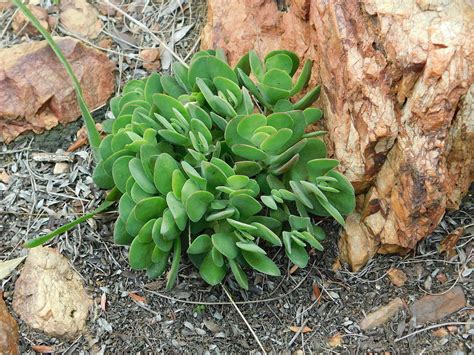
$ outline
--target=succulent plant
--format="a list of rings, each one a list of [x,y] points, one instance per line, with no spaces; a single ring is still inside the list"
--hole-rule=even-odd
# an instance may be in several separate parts
[[[129,246],[129,262],[132,269],[145,270],[151,279],[162,275],[167,269],[167,288],[173,287],[184,251],[208,284],[215,285],[223,280],[229,270],[242,288],[248,289],[246,267],[273,276],[280,276],[280,270],[269,255],[271,249],[283,247],[288,258],[299,267],[306,267],[309,258],[307,248],[323,249],[321,242],[325,237],[324,231],[314,223],[313,216],[331,216],[344,225],[343,216],[351,212],[355,206],[354,189],[344,176],[335,170],[339,161],[326,158],[326,147],[321,137],[323,131],[306,133],[307,127],[322,118],[321,110],[309,106],[318,96],[319,88],[311,89],[301,100],[292,99],[309,83],[312,61],[306,61],[297,79],[293,78],[299,67],[299,57],[288,51],[275,51],[268,54],[263,61],[252,51],[242,58],[234,69],[229,66],[222,51],[200,51],[193,57],[189,66],[179,63],[173,65],[174,75],[153,74],[142,80],[132,80],[126,84],[121,95],[110,100],[110,108],[114,119],[104,122],[105,136],[97,147],[98,162],[93,175],[94,182],[101,188],[111,190],[106,207],[117,199],[119,216],[114,226],[114,242]]]

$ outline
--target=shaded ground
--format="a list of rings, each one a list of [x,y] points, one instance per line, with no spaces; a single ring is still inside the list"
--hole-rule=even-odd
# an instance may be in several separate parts
[[[328,221],[323,222],[330,237],[325,242],[326,251],[312,255],[309,268],[289,273],[291,267],[280,253],[275,256],[281,269],[287,270],[281,278],[269,278],[257,273],[250,277],[250,292],[241,292],[230,277],[224,284],[267,351],[303,350],[307,352],[375,352],[388,351],[396,353],[446,353],[454,351],[471,352],[472,348],[466,326],[458,325],[446,337],[437,337],[430,329],[402,340],[396,340],[426,327],[415,328],[406,309],[383,326],[363,333],[356,324],[369,312],[397,297],[401,297],[408,305],[425,294],[442,293],[459,284],[470,299],[468,306],[440,322],[467,322],[472,311],[473,282],[468,268],[473,268],[474,197],[472,191],[466,198],[461,210],[447,214],[435,232],[418,246],[416,252],[407,256],[378,256],[356,275],[343,266],[337,270],[332,269],[337,257],[338,225]],[[149,350],[173,353],[193,352],[258,352],[259,348],[251,333],[221,287],[212,288],[203,283],[193,266],[185,262],[180,270],[177,287],[170,293],[164,293],[164,281],[149,282],[142,273],[129,271],[126,248],[115,246],[112,241],[112,222],[116,216],[112,213],[106,213],[55,240],[51,245],[59,249],[82,276],[87,290],[94,300],[86,334],[73,341],[65,342],[33,331],[20,321],[22,353],[31,352],[31,345],[51,345],[59,353],[95,352],[128,353]],[[26,253],[21,246],[24,241],[59,226],[99,204],[103,194],[91,182],[92,163],[88,149],[76,152],[68,174],[52,175],[54,163],[40,163],[32,160],[32,153],[43,150],[53,152],[58,148],[67,149],[81,123],[75,123],[38,136],[28,135],[11,145],[0,147],[0,172],[5,171],[10,177],[8,183],[0,182],[0,259],[9,259]],[[456,247],[456,255],[447,261],[438,251],[440,241],[459,226],[468,226]],[[177,9],[172,20],[195,21],[196,25],[187,42],[188,52],[192,50],[202,20],[183,9]],[[407,274],[408,280],[404,287],[396,288],[385,275],[391,267],[397,267]],[[10,308],[17,272],[2,282],[5,298]],[[129,67],[118,74],[122,78],[143,74],[139,66],[130,61]],[[312,329],[308,333],[296,335],[289,327],[303,325]],[[339,334],[342,341],[341,347],[331,347],[327,341]],[[318,303],[314,296],[313,285],[317,285],[322,295]],[[130,293],[145,297],[145,304],[130,297]],[[104,296],[107,302],[105,312],[99,306]],[[204,3],[194,1],[194,10]],[[446,275],[446,281],[440,282],[440,274]]]

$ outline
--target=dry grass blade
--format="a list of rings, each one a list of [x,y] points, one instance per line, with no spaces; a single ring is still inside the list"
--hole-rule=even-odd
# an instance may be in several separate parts
[[[145,25],[141,22],[137,20],[124,11],[119,7],[112,3],[107,0],[103,1],[99,1],[99,3],[108,5],[120,13],[125,17],[131,21],[144,31],[146,32],[165,49],[177,60],[187,67],[189,66],[185,62],[179,55],[175,53],[173,49],[169,47],[166,43],[157,36]]]
[[[27,257],[25,256],[26,257],[21,257],[6,261],[0,262],[0,280],[4,279]]]
[[[251,326],[246,319],[234,301],[230,294],[225,287],[225,286],[222,285],[222,287],[227,296],[234,307],[237,311],[239,315],[243,320],[258,344],[264,354],[268,354],[267,353],[265,349],[261,343],[258,337]]]

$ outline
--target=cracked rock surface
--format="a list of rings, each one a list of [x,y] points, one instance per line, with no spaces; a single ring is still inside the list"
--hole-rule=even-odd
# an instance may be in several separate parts
[[[71,122],[80,117],[80,112],[72,83],[62,65],[45,41],[33,41],[6,48],[0,49],[0,139],[8,143],[25,131],[33,131],[38,134],[59,124]],[[114,64],[101,52],[85,45],[81,42],[70,37],[56,38],[57,43],[65,56],[70,63],[82,87],[84,99],[91,110],[105,104],[114,91]]]
[[[15,284],[13,307],[15,311],[30,327],[56,337],[72,338],[80,334],[84,329],[92,301],[84,290],[81,277],[72,269],[67,259],[54,249],[37,247],[30,251],[20,275]]]

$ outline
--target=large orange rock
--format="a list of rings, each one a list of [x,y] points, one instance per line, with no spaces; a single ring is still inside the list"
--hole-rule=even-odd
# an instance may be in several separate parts
[[[262,54],[278,47],[293,50],[303,57],[314,59],[313,79],[322,85],[320,104],[324,110],[330,148],[334,156],[341,161],[341,169],[352,182],[359,196],[358,210],[349,220],[340,242],[341,255],[356,271],[376,252],[399,252],[413,248],[417,242],[433,231],[447,208],[457,208],[474,178],[474,120],[473,116],[474,74],[474,7],[469,0],[424,0],[396,2],[387,0],[290,0],[285,12],[279,11],[275,0],[209,0],[208,24],[204,30],[202,44],[203,48],[220,47],[226,49],[233,64],[240,55],[253,48]]]
[[[0,139],[8,143],[23,132],[31,130],[37,133],[50,129],[60,123],[70,122],[80,117],[80,113],[72,83],[60,62],[45,41],[20,44],[9,48],[0,49]],[[85,45],[81,42],[72,38],[56,38],[59,46],[66,57],[71,64],[83,90],[85,99],[91,110],[104,104],[114,91],[114,76],[113,72],[115,65],[101,52]]]

